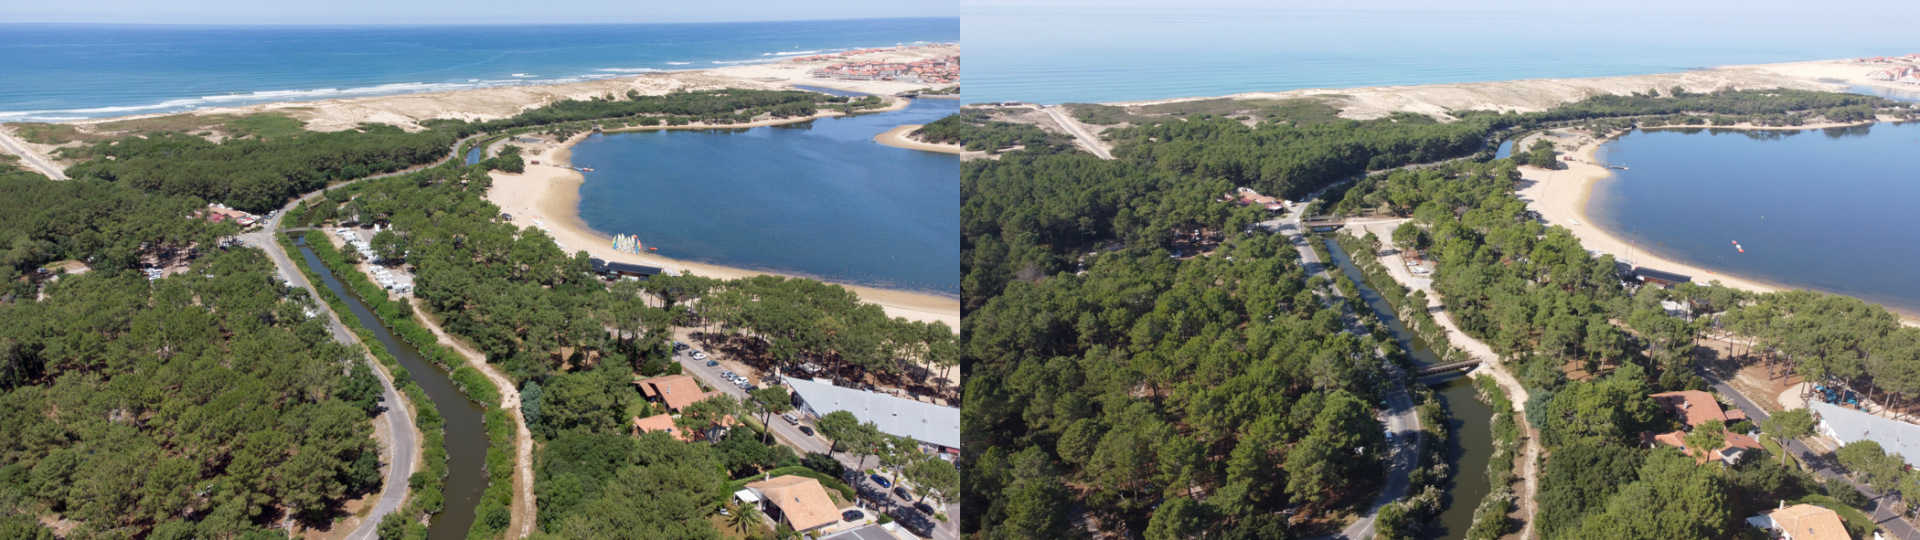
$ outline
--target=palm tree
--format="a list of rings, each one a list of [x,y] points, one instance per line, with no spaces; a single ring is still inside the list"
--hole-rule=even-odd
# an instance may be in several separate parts
[[[762,526],[762,515],[757,506],[744,504],[735,501],[728,504],[728,516],[727,523],[732,527],[744,535],[752,529]]]

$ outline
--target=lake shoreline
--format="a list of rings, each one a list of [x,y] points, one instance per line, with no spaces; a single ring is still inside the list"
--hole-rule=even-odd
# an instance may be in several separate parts
[[[613,250],[610,245],[612,236],[592,229],[579,215],[580,190],[585,176],[570,167],[571,148],[591,134],[579,134],[551,148],[529,155],[524,159],[541,161],[539,165],[528,164],[525,173],[513,174],[496,171],[491,173],[494,183],[485,198],[513,216],[512,223],[524,227],[543,227],[567,251],[585,250],[592,256],[609,261],[649,265],[719,279],[732,279],[764,275],[808,278],[836,284],[854,291],[863,301],[881,306],[890,317],[903,317],[913,321],[942,322],[958,333],[960,317],[959,297],[920,290],[892,289],[843,283],[794,273],[679,260],[650,253],[636,254]],[[674,129],[732,129],[792,124],[843,115],[835,111],[824,111],[813,116],[719,126],[649,126],[606,131],[610,133]],[[912,100],[888,97],[895,102],[876,113],[905,109]]]
[[[929,143],[913,139],[907,135],[924,126],[919,124],[908,124],[895,127],[872,138],[875,142],[888,146],[907,149],[961,155],[964,149],[956,144]]]
[[[1609,230],[1588,217],[1592,193],[1601,182],[1618,177],[1596,155],[1600,146],[1616,139],[1627,131],[1583,144],[1573,155],[1575,162],[1561,162],[1567,169],[1549,171],[1529,166],[1520,168],[1524,184],[1517,194],[1537,214],[1544,225],[1565,227],[1589,250],[1612,255],[1619,261],[1687,275],[1699,282],[1719,281],[1724,286],[1757,293],[1765,293],[1796,289],[1851,296],[1787,285],[1763,278],[1685,263],[1658,254],[1623,240],[1618,231]],[[1811,130],[1869,125],[1886,120],[1875,120],[1850,123],[1830,123],[1785,127],[1761,126],[1664,126],[1638,129],[1661,130],[1692,129],[1720,129],[1741,131],[1792,130]],[[1899,316],[1905,325],[1920,327],[1920,314],[1876,303],[1883,308]]]

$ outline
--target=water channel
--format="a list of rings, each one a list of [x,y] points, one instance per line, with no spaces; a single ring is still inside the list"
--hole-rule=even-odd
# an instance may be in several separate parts
[[[1471,381],[1457,371],[1423,377],[1420,382],[1430,387],[1447,412],[1448,454],[1454,473],[1448,483],[1441,513],[1429,523],[1423,536],[1428,539],[1463,538],[1470,528],[1475,510],[1491,489],[1486,472],[1492,452],[1491,422],[1493,410],[1478,400]],[[1332,259],[1343,272],[1357,285],[1362,298],[1405,351],[1421,366],[1440,363],[1440,359],[1424,341],[1405,328],[1398,319],[1394,309],[1375,289],[1337,242],[1330,237],[1323,237]]]
[[[300,235],[294,235],[293,239],[308,267],[320,276],[326,287],[341,297],[360,326],[371,331],[375,338],[404,368],[433,401],[433,405],[444,421],[444,428],[448,476],[444,487],[445,509],[433,517],[428,536],[429,540],[458,540],[466,538],[475,517],[476,507],[487,485],[488,478],[484,469],[487,441],[483,424],[484,408],[471,400],[455,385],[447,371],[421,357],[416,348],[394,335],[362,301],[354,292],[344,286],[314,254]]]

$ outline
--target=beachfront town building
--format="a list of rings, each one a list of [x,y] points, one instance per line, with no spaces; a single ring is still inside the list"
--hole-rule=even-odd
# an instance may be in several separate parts
[[[1709,392],[1688,390],[1653,394],[1649,396],[1661,407],[1662,411],[1685,424],[1685,430],[1659,434],[1645,434],[1649,444],[1664,444],[1692,453],[1686,442],[1687,434],[1695,428],[1710,421],[1718,421],[1726,425],[1746,419],[1743,412],[1738,410],[1725,411]],[[1717,459],[1728,465],[1733,465],[1747,452],[1762,448],[1759,442],[1750,435],[1729,430],[1725,435],[1723,445],[1696,456],[1697,462],[1704,463],[1710,459]]]
[[[1747,518],[1747,522],[1753,526],[1769,532],[1773,537],[1788,540],[1852,540],[1838,514],[1829,509],[1809,504],[1801,504],[1786,506],[1783,502],[1780,508]]]
[[[793,391],[797,410],[818,418],[836,411],[848,411],[861,421],[874,423],[882,433],[919,440],[925,451],[950,459],[957,454],[960,443],[960,409],[937,405],[805,379],[782,377],[783,382]]]
[[[815,78],[856,81],[895,81],[926,84],[950,84],[958,81],[960,70],[959,56],[946,56],[908,62],[892,62],[870,61],[842,63],[813,69],[807,73]],[[826,57],[811,57],[803,60]]]
[[[742,490],[735,492],[734,497],[743,503],[757,505],[763,514],[777,523],[785,524],[801,534],[813,531],[825,529],[840,522],[840,513],[818,480],[796,475],[786,475],[746,484]]]
[[[686,407],[720,393],[716,391],[703,391],[696,380],[686,375],[667,375],[632,382],[638,386],[643,397],[649,401],[664,404],[669,412],[679,412]]]
[[[1886,453],[1902,455],[1909,466],[1920,466],[1920,426],[1897,420],[1886,418],[1846,407],[1814,400],[1809,403],[1809,409],[1814,413],[1817,433],[1828,438],[1836,448],[1859,440],[1871,440],[1879,444]]]

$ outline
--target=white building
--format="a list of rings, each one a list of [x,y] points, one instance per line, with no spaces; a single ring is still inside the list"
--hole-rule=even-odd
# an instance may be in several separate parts
[[[1871,414],[1836,405],[1815,401],[1808,405],[1816,417],[1818,433],[1832,440],[1838,446],[1861,440],[1871,440],[1877,442],[1887,454],[1901,454],[1909,466],[1920,466],[1920,426]]]
[[[939,450],[958,449],[960,445],[960,409],[936,405],[804,379],[781,377],[799,399],[798,409],[817,418],[836,411],[848,411],[861,421],[874,423],[881,432],[896,436],[907,437],[935,447]]]

